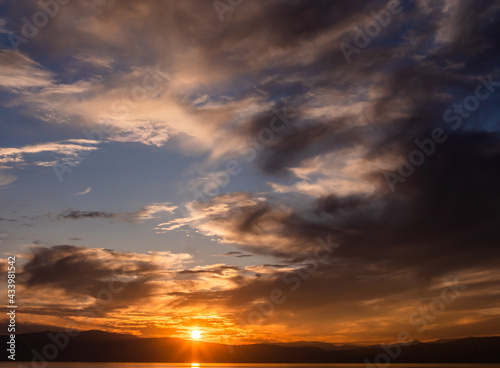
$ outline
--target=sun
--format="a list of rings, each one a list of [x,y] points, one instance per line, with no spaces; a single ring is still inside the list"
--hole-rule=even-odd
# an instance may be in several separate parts
[[[192,338],[195,339],[199,339],[201,336],[201,331],[199,330],[193,330],[191,334]]]

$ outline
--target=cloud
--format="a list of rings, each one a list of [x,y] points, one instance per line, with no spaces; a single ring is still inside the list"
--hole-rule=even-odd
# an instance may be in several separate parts
[[[129,323],[129,330],[138,331],[144,327],[144,322],[154,316],[158,317],[158,310],[166,310],[167,306],[175,302],[174,294],[191,290],[208,292],[231,289],[242,282],[242,270],[237,267],[220,264],[197,266],[190,269],[185,268],[193,261],[191,255],[185,253],[175,254],[168,251],[151,251],[146,254],[119,252],[107,249],[65,245],[49,247],[37,246],[31,249],[31,253],[19,256],[18,288],[23,294],[23,300],[27,303],[24,314],[26,323],[34,323],[41,320],[48,325],[58,325],[71,321],[83,329],[90,328],[104,328],[111,321],[123,327]],[[181,334],[184,329],[183,324],[193,317],[187,308],[157,319],[158,323],[178,327]],[[142,306],[141,313],[134,318],[130,318],[138,306]],[[50,295],[50,300],[41,296]]]
[[[253,86],[264,87],[261,80],[249,80],[247,87],[237,92],[232,88],[234,80],[255,71],[264,70],[270,66],[293,68],[308,66],[318,57],[317,50],[332,44],[355,20],[359,20],[363,9],[370,10],[364,2],[357,1],[349,5],[324,2],[311,12],[304,11],[309,4],[302,0],[290,7],[281,1],[248,5],[246,11],[237,13],[238,21],[242,27],[255,30],[250,37],[237,37],[229,23],[220,22],[211,4],[187,3],[181,6],[174,4],[159,7],[157,2],[139,5],[132,2],[106,6],[107,12],[81,1],[70,4],[37,35],[37,44],[51,54],[73,60],[58,70],[60,74],[74,75],[75,68],[82,78],[64,84],[56,81],[48,71],[45,77],[49,82],[34,93],[26,93],[12,97],[16,104],[20,104],[40,118],[52,122],[78,121],[88,125],[105,122],[115,129],[106,139],[127,142],[139,142],[159,147],[175,136],[183,150],[208,152],[212,159],[235,155],[235,149],[245,141],[240,133],[240,127],[261,114],[271,110],[275,102],[265,99]],[[151,68],[166,71],[155,76],[163,77],[156,90],[141,97],[139,91]],[[49,34],[64,32],[71,39],[79,40],[78,45],[68,41],[65,48],[54,44]],[[13,20],[34,10],[30,3],[18,9],[9,9]],[[288,19],[300,15],[307,18],[302,26],[290,25]],[[162,48],[152,41],[158,34],[171,34],[173,39],[162,40]],[[63,19],[79,19],[73,27],[68,27]],[[281,89],[286,88],[289,82],[281,79],[275,87]],[[124,38],[124,14],[127,14],[127,43]],[[117,72],[108,70],[118,59],[120,66]],[[193,29],[178,21],[183,18],[197,27]],[[132,41],[137,49],[132,54],[126,51]],[[237,50],[229,60],[225,57],[228,49]],[[157,66],[147,65],[146,60],[155,60]],[[263,16],[256,27],[256,14]],[[297,87],[305,80],[301,77],[296,80]],[[150,19],[146,24],[142,19],[146,16]],[[33,58],[37,56],[38,50],[33,50]],[[15,32],[17,25],[9,24]],[[212,33],[212,38],[201,37]],[[214,39],[223,40],[220,45]],[[216,15],[206,17],[200,14]]]
[[[8,50],[0,50],[0,63],[2,66],[0,69],[0,89],[4,89],[17,92],[30,88],[41,88],[50,86],[52,82],[53,74],[45,69],[39,64],[32,60],[25,54],[21,52],[16,52]]]
[[[380,32],[374,46],[366,48],[348,65],[338,44],[353,37],[352,24],[365,24],[373,19],[371,11],[380,11],[386,5],[373,2],[322,2],[314,9],[304,0],[291,4],[281,1],[245,5],[245,11],[237,11],[230,22],[220,22],[211,4],[171,4],[165,7],[156,2],[141,4],[130,2],[105,6],[106,11],[82,1],[73,2],[36,37],[40,48],[62,59],[72,57],[71,67],[61,67],[60,75],[73,75],[76,68],[83,77],[69,84],[57,83],[47,71],[40,80],[51,80],[47,85],[33,80],[30,85],[41,86],[37,93],[16,97],[16,103],[26,104],[29,111],[39,111],[38,116],[54,121],[71,118],[92,126],[100,122],[110,123],[114,130],[107,138],[112,140],[162,146],[174,137],[181,149],[190,152],[207,152],[212,160],[236,155],[236,148],[246,141],[241,132],[255,132],[262,114],[271,110],[278,99],[285,100],[298,113],[299,119],[291,131],[280,137],[262,152],[258,162],[267,173],[286,171],[290,166],[298,167],[302,160],[345,147],[376,144],[366,133],[365,115],[379,114],[374,123],[379,126],[390,125],[390,120],[410,114],[415,101],[409,94],[425,97],[418,86],[409,93],[398,95],[388,93],[387,75],[403,74],[406,67],[414,63],[414,54],[426,58],[421,67],[435,73],[426,80],[438,87],[442,81],[460,85],[468,77],[461,71],[448,71],[444,65],[461,65],[460,52],[484,45],[483,55],[489,55],[494,49],[492,16],[496,10],[494,4],[476,5],[470,2],[436,1],[418,1],[415,5],[405,4],[401,16],[393,17],[389,26]],[[138,92],[155,64],[163,71],[156,76],[164,76],[155,93]],[[17,9],[9,9],[13,18],[35,9],[29,4]],[[64,46],[54,44],[52,35],[61,32],[69,35]],[[251,74],[247,87],[234,89],[235,82]],[[157,34],[173,35],[158,47]],[[64,19],[79,19],[74,26],[68,27]],[[295,16],[302,20],[300,26],[290,22]],[[116,71],[109,70],[114,60],[119,66]],[[405,62],[395,66],[392,57]],[[464,19],[469,13],[477,22]],[[473,24],[484,24],[484,28],[474,28]],[[434,41],[433,49],[423,47]],[[408,21],[416,26],[404,28]],[[474,54],[464,51],[462,58]],[[441,70],[446,72],[441,76],[434,75]],[[249,35],[243,29],[253,29]],[[256,91],[254,86],[268,94]],[[122,33],[126,22],[127,32]]]
[[[213,274],[226,277],[228,273],[230,277],[235,274],[230,271],[238,271],[239,267],[225,265],[221,264],[205,266],[198,266],[192,269],[179,271],[178,274],[181,275],[199,274],[204,273]]]
[[[63,141],[42,143],[20,147],[12,147],[0,148],[0,162],[16,166],[26,164],[26,155],[34,155],[47,152],[57,155],[61,157],[62,162],[66,163],[81,159],[81,153],[97,150],[96,144],[98,144],[97,141],[85,139],[69,139]],[[50,166],[56,161],[44,162],[36,161],[32,163],[37,166]]]
[[[447,1],[406,3],[400,17],[394,17],[389,27],[347,63],[339,46],[340,41],[354,38],[353,24],[363,24],[371,18],[370,10],[380,10],[372,3],[321,3],[323,14],[310,13],[319,21],[307,28],[308,15],[300,15],[301,25],[294,28],[284,17],[307,7],[305,2],[296,2],[291,7],[277,1],[262,6],[261,27],[248,37],[255,46],[251,50],[260,57],[247,69],[269,70],[262,66],[264,60],[279,71],[257,86],[276,99],[285,96],[287,105],[294,117],[289,129],[276,134],[270,142],[255,147],[256,165],[271,185],[271,192],[254,194],[238,191],[217,196],[205,202],[190,203],[188,215],[159,225],[157,230],[170,232],[186,225],[242,250],[297,261],[310,254],[316,243],[316,238],[330,234],[341,244],[338,257],[363,263],[385,262],[396,269],[409,268],[427,282],[448,272],[458,271],[470,267],[489,267],[500,255],[494,247],[499,235],[493,223],[499,220],[495,209],[498,165],[498,112],[494,106],[500,100],[496,93],[455,132],[443,118],[443,114],[474,91],[479,82],[477,77],[491,75],[498,80],[496,65],[500,59],[494,40],[500,24],[494,20],[500,10],[497,5]],[[400,167],[417,147],[415,142],[429,138],[434,128],[442,128],[449,138],[403,183],[399,183],[395,194],[389,190],[384,174]],[[269,118],[263,114],[252,114],[238,124],[238,132],[245,138],[254,137],[269,125]],[[250,6],[247,11],[236,14],[237,20],[249,25],[256,20],[250,15],[255,8]],[[247,44],[232,35],[220,41],[225,45],[237,45],[246,51]],[[315,49],[314,53],[305,57],[306,44]],[[334,40],[322,48],[316,47],[321,40]],[[298,58],[284,57],[288,52]],[[281,30],[273,35],[270,30]]]
[[[174,205],[169,202],[165,202],[161,203],[157,203],[150,205],[144,206],[138,211],[130,215],[132,218],[140,220],[146,220],[154,218],[156,214],[163,213],[168,213],[172,214],[178,207]]]
[[[89,187],[84,190],[85,191],[75,193],[76,196],[79,196],[84,195],[90,192],[91,191],[91,187]]]
[[[451,143],[439,147],[439,153],[428,158],[425,164],[417,168],[413,176],[400,185],[396,193],[391,193],[381,172],[374,170],[366,175],[376,189],[373,193],[344,194],[335,192],[318,198],[305,197],[298,202],[291,201],[287,205],[282,198],[278,200],[263,196],[254,196],[248,193],[235,193],[217,196],[206,202],[195,202],[190,204],[189,216],[172,220],[165,224],[160,224],[160,228],[171,231],[181,226],[190,226],[209,236],[215,236],[222,242],[235,245],[242,250],[286,259],[290,261],[300,261],[313,252],[319,238],[331,235],[335,242],[343,245],[336,253],[337,257],[364,263],[383,262],[395,270],[402,269],[413,270],[424,282],[447,273],[466,269],[470,267],[489,267],[500,259],[500,254],[494,245],[500,240],[495,224],[498,220],[498,214],[491,200],[496,197],[497,167],[500,153],[497,149],[500,137],[494,133],[454,133]]]
[[[79,219],[94,218],[112,218],[121,217],[121,214],[111,213],[112,212],[90,211],[70,210],[66,210],[57,216],[57,220],[70,219],[75,220]]]
[[[224,257],[234,256],[238,258],[239,258],[253,257],[255,255],[249,254],[245,254],[241,252],[237,251],[232,251],[218,256],[226,256]]]
[[[169,272],[180,268],[191,261],[191,255],[183,253],[179,254],[173,254],[167,251],[163,252],[157,252],[151,251],[146,254],[116,252],[112,250],[65,245],[49,247],[33,247],[31,255],[26,256],[27,260],[19,276],[26,288],[27,298],[35,296],[41,290],[49,291],[65,300],[64,304],[75,304],[76,300],[88,300],[83,305],[88,307],[95,303],[102,293],[108,291],[108,295],[111,286],[118,288],[115,284],[121,284],[123,290],[113,295],[113,304],[107,305],[106,309],[107,313],[116,308],[128,307],[132,303],[143,302],[159,292],[159,287],[155,280],[164,279]],[[74,307],[81,308],[82,306],[79,301]],[[59,290],[65,294],[58,294]],[[81,295],[88,298],[82,299]]]
[[[303,257],[313,251],[318,245],[317,238],[335,234],[330,221],[319,219],[317,223],[311,222],[303,218],[291,208],[281,203],[271,203],[263,197],[255,197],[248,193],[234,193],[216,197],[206,202],[192,202],[189,207],[190,211],[188,217],[175,219],[163,224],[158,225],[157,230],[170,231],[188,225],[195,228],[208,236],[218,237],[222,243],[236,244],[243,250],[253,253],[272,255],[279,257],[294,258]]]
[[[17,180],[17,178],[15,175],[7,174],[3,172],[0,171],[0,189],[3,187],[7,186]]]
[[[173,213],[177,207],[169,202],[165,202],[161,203],[157,203],[141,207],[139,210],[129,213],[118,213],[99,211],[85,211],[70,209],[64,211],[57,216],[57,220],[74,220],[94,218],[112,218],[125,221],[139,221],[139,222],[159,217],[156,215],[163,213]],[[87,194],[90,190],[90,186],[86,192],[81,194]]]
[[[90,64],[94,66],[106,68],[111,68],[111,66],[113,62],[113,60],[109,58],[103,57],[94,53],[84,51],[74,56],[77,61]]]

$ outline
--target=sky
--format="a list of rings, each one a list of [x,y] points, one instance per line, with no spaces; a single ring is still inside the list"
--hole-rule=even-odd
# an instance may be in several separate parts
[[[499,2],[483,0],[325,1],[292,0],[148,1],[129,0],[13,1],[0,1],[0,270],[5,280],[8,256],[15,256],[20,332],[59,330],[69,326],[146,336],[190,338],[192,329],[199,329],[205,342],[242,343],[304,340],[359,344],[392,343],[403,330],[419,341],[500,334],[499,209],[500,160],[499,111],[500,93]]]

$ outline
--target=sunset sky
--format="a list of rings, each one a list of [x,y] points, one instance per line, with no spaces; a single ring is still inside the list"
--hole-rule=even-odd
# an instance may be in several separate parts
[[[133,334],[138,336],[191,338],[193,330],[200,330],[202,340],[235,344],[268,341],[317,341],[366,344],[395,342],[400,331],[408,331],[414,339],[424,341],[457,337],[500,335],[500,138],[499,134],[500,72],[500,3],[495,1],[451,0],[372,1],[362,0],[181,0],[116,0],[26,1],[0,0],[0,270],[4,281],[8,254],[17,256],[18,320],[22,332],[56,330],[69,326]],[[6,297],[5,282],[0,291]]]

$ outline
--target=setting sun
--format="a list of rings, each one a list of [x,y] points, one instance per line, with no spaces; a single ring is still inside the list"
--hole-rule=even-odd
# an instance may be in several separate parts
[[[201,333],[200,330],[193,330],[191,334],[192,338],[195,339],[199,339],[201,337]]]

